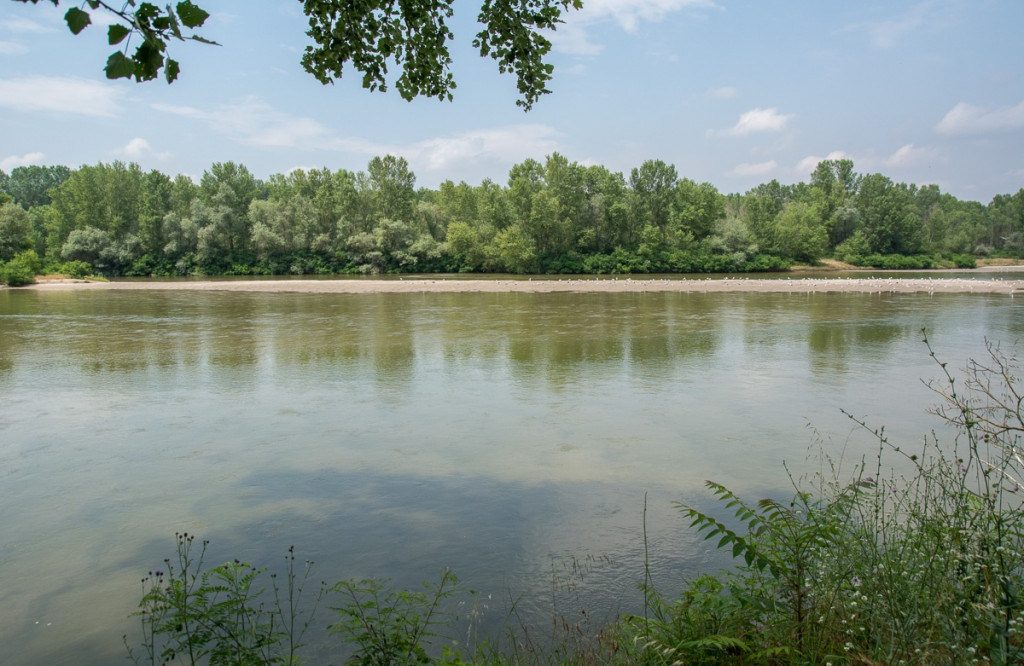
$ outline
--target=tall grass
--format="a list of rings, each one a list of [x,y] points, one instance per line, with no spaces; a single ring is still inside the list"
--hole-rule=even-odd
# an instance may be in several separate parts
[[[870,468],[862,464],[850,479],[839,478],[836,465],[804,484],[795,483],[791,501],[746,502],[718,483],[707,484],[731,516],[725,518],[679,504],[691,524],[739,560],[734,570],[693,580],[679,599],[656,599],[653,619],[630,619],[648,663],[671,664],[795,663],[800,664],[1007,664],[1024,662],[1024,521],[1020,485],[1024,462],[1021,445],[1024,423],[1018,361],[989,342],[986,361],[970,361],[961,382],[937,359],[944,380],[929,385],[941,400],[933,413],[955,427],[956,436],[948,443],[929,435],[911,449],[890,442],[884,432],[850,416],[876,439],[878,454]],[[894,455],[901,464],[888,465]]]

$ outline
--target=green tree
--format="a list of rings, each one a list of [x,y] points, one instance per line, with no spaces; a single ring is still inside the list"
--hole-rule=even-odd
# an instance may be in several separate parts
[[[388,155],[384,157],[373,157],[368,166],[368,175],[377,206],[378,214],[385,219],[401,221],[405,223],[411,222],[415,189],[415,176],[409,169],[409,165],[405,158]]]
[[[877,173],[864,176],[857,197],[857,207],[859,211],[862,225],[871,251],[882,254],[913,254],[920,251],[922,239],[920,219],[913,207],[913,196],[907,186],[894,184],[889,178]]]
[[[716,222],[725,216],[725,199],[712,184],[705,182],[699,184],[692,180],[685,178],[678,181],[676,188],[676,207],[679,212],[678,222],[680,231],[691,236],[698,241],[710,235]]]
[[[174,185],[168,176],[156,170],[151,170],[142,177],[141,198],[138,216],[138,234],[142,243],[143,251],[148,254],[155,255],[160,254],[165,243],[162,231],[162,224],[164,216],[171,210]]]
[[[207,205],[229,205],[235,214],[242,217],[246,215],[252,201],[261,195],[262,185],[245,166],[230,161],[222,163],[214,163],[208,171],[204,171],[199,187],[199,195]],[[224,185],[230,189],[230,196],[226,195],[223,190]]]
[[[93,227],[87,227],[72,231],[63,245],[60,256],[67,261],[82,261],[87,263],[102,272],[111,269],[116,257],[116,251],[112,237],[107,231]]]
[[[537,254],[535,242],[518,222],[498,232],[489,246],[488,251],[493,267],[512,273],[524,273],[535,272],[537,265]]]
[[[747,227],[753,235],[755,241],[764,251],[769,251],[775,245],[775,230],[774,223],[785,203],[791,199],[792,192],[790,187],[781,184],[774,179],[768,183],[761,184],[747,192],[742,198],[742,216]]]
[[[819,211],[809,204],[797,201],[791,201],[786,203],[775,221],[774,243],[773,252],[781,256],[803,262],[814,263],[826,253],[828,242],[828,236]]]
[[[195,220],[193,215],[182,215],[176,211],[170,211],[162,221],[161,230],[166,243],[162,250],[165,257],[177,263],[190,254],[196,253],[198,249],[198,237],[199,227]],[[193,204],[195,208],[206,210],[200,200],[196,199]]]
[[[996,195],[988,206],[989,246],[998,249],[1004,249],[1020,256],[1024,255],[1024,187],[1012,195]]]
[[[675,227],[676,217],[676,188],[679,179],[675,167],[660,160],[647,160],[638,168],[633,169],[630,176],[630,186],[633,196],[633,207],[637,228],[652,227],[658,229],[662,236],[662,242],[670,242],[675,239],[670,238]]]
[[[451,72],[452,59],[448,43],[455,37],[446,22],[454,15],[453,0],[371,0],[363,3],[340,0],[302,0],[313,44],[306,47],[301,60],[304,69],[325,85],[341,77],[347,65],[361,74],[364,89],[386,91],[388,87],[388,66],[393,63],[401,72],[394,84],[401,96],[408,100],[421,96],[451,100],[456,83]],[[76,36],[92,23],[93,12],[101,11],[113,16],[114,22],[107,26],[107,39],[110,45],[126,44],[111,54],[104,69],[108,78],[133,78],[140,82],[156,79],[162,70],[167,83],[175,81],[180,71],[179,64],[167,53],[170,40],[212,42],[190,30],[202,27],[210,13],[188,0],[161,8],[156,3],[130,1],[113,4],[100,0],[88,0],[70,8],[64,17],[69,28]],[[544,61],[553,45],[542,33],[556,29],[565,11],[581,9],[583,0],[484,0],[477,18],[482,27],[472,43],[482,56],[495,59],[500,73],[515,73],[520,98],[516,103],[528,111],[541,95],[549,93],[547,83],[552,79],[553,66]],[[131,35],[139,35],[134,53],[127,52]],[[17,0],[36,4],[40,0]],[[60,0],[50,0],[56,7]]]
[[[514,220],[514,214],[509,195],[509,191],[486,178],[475,190],[476,205],[479,223],[483,226],[498,230],[502,229],[512,224]]]
[[[55,214],[47,231],[47,252],[56,255],[60,253],[71,231],[91,228],[106,231],[122,251],[141,255],[142,245],[139,239],[140,219],[144,204],[143,189],[144,174],[138,164],[115,161],[109,164],[100,163],[94,166],[83,166],[73,172],[65,182],[50,191]],[[137,257],[126,257],[127,264]]]
[[[616,246],[623,246],[628,243],[631,231],[629,206],[626,183],[623,175],[618,172],[613,173],[604,167],[595,165],[585,169],[583,175],[583,186],[586,196],[581,213],[582,219],[580,223],[581,230],[578,242],[581,250],[599,253],[611,252]]]
[[[862,177],[854,171],[853,160],[842,159],[820,161],[812,173],[810,186],[821,193],[823,205],[819,208],[828,233],[830,246],[834,247],[848,238],[856,231],[857,216],[850,214],[852,203],[859,189]]]
[[[225,265],[238,259],[238,253],[248,250],[251,233],[247,216],[240,212],[239,200],[231,186],[223,181],[209,203],[197,202],[193,207],[192,218],[198,227],[198,257],[205,266]]]
[[[534,195],[541,191],[545,186],[544,179],[544,167],[537,161],[529,157],[521,163],[514,165],[510,170],[508,180],[509,197],[512,207],[515,221],[529,220],[531,214]]]
[[[0,262],[11,260],[17,253],[33,248],[32,233],[32,226],[29,214],[19,205],[9,202],[0,205]]]
[[[14,168],[10,175],[0,179],[0,191],[5,192],[26,209],[51,203],[50,191],[54,188],[59,186],[70,177],[71,171],[68,167],[60,165],[50,166],[43,166],[32,165]]]
[[[469,272],[481,269],[486,261],[485,247],[478,231],[468,223],[457,219],[448,225],[445,246],[445,251],[455,264],[455,270],[462,272]]]

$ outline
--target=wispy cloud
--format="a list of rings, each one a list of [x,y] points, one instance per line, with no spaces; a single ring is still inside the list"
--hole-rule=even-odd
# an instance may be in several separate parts
[[[667,14],[689,9],[711,9],[717,6],[712,0],[587,0],[583,10],[579,12],[580,19],[591,22],[610,19],[615,21],[625,30],[629,32],[636,31],[639,21],[659,21]]]
[[[888,49],[895,45],[903,36],[919,28],[924,22],[933,3],[925,2],[915,6],[905,13],[869,27],[868,31],[872,44],[878,48]]]
[[[758,163],[742,163],[733,168],[728,175],[741,177],[754,176],[762,176],[773,171],[778,167],[778,163],[774,160]]]
[[[506,127],[472,130],[445,137],[436,138],[420,142],[400,151],[413,164],[428,172],[443,173],[457,168],[463,170],[479,165],[501,164],[510,166],[531,157],[535,158],[555,151],[559,148],[556,138],[559,134],[553,127],[537,124],[526,124]]]
[[[578,55],[595,55],[603,50],[603,46],[592,41],[588,31],[594,25],[606,22],[614,22],[627,32],[636,32],[639,22],[646,21],[657,22],[669,14],[685,10],[703,10],[717,8],[716,3],[711,0],[587,0],[582,10],[563,15],[565,22],[558,27],[557,31],[549,35],[555,49],[562,52]]]
[[[7,41],[0,41],[0,55],[10,55],[26,53],[28,50],[25,45],[17,42]]]
[[[359,139],[347,138],[339,135],[336,131],[314,119],[285,113],[275,108],[257,96],[249,96],[237,102],[221,105],[209,110],[186,106],[176,106],[154,103],[153,108],[159,111],[195,119],[206,123],[229,138],[242,144],[270,148],[281,148],[297,150],[331,150],[373,155],[394,151],[386,147]]]
[[[603,46],[592,41],[586,24],[581,21],[573,21],[560,26],[556,32],[547,35],[556,51],[573,55],[588,56],[596,55],[603,51]]]
[[[119,110],[120,89],[113,85],[92,80],[66,77],[53,77],[33,76],[4,79],[0,79],[0,106],[22,112],[44,112],[101,117],[114,117]]]
[[[811,174],[820,162],[828,160],[836,161],[846,159],[852,159],[851,156],[844,151],[833,151],[823,158],[815,155],[810,155],[802,159],[795,167],[795,171],[800,174],[805,175]]]
[[[54,27],[44,25],[33,20],[21,18],[0,19],[0,30],[16,33],[41,34],[55,31]]]
[[[712,130],[709,134],[717,134],[727,136],[743,136],[755,133],[766,132],[777,132],[783,130],[794,116],[790,114],[780,114],[776,107],[763,109],[756,108],[741,114],[737,123],[732,128],[716,131]]]
[[[912,144],[906,144],[898,149],[884,161],[885,166],[892,168],[898,168],[933,162],[940,160],[941,156],[940,152],[936,149],[931,147],[919,147]]]
[[[722,87],[716,88],[707,91],[705,94],[705,98],[716,100],[726,100],[735,98],[737,96],[738,92],[736,88],[731,86],[726,86]]]
[[[207,110],[187,106],[153,105],[156,110],[189,118],[208,124],[238,143],[259,147],[306,151],[329,151],[368,157],[390,154],[404,156],[416,172],[447,174],[457,169],[464,171],[478,167],[491,171],[495,165],[509,166],[530,157],[547,154],[558,150],[557,131],[548,125],[526,124],[495,128],[476,129],[408,144],[381,143],[342,135],[334,129],[314,119],[285,113],[256,97],[249,97],[241,101]]]
[[[0,170],[9,173],[12,169],[23,166],[41,164],[44,159],[44,153],[40,152],[32,152],[21,156],[13,155],[0,159]]]
[[[941,134],[956,135],[999,134],[1024,130],[1024,100],[1015,106],[992,109],[986,109],[962,102],[953,107],[937,125],[934,130]]]
[[[926,0],[901,13],[884,20],[863,22],[847,25],[843,30],[849,32],[861,32],[866,33],[872,46],[881,49],[889,49],[895,46],[905,37],[925,25],[937,12],[939,8],[938,3],[934,0]]]

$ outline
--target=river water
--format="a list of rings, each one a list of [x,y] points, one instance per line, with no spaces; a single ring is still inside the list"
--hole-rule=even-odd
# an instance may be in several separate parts
[[[819,448],[843,462],[842,474],[877,447],[840,410],[866,417],[896,441],[914,443],[940,423],[924,412],[937,399],[922,382],[939,374],[920,338],[924,327],[939,356],[954,368],[984,354],[986,337],[1010,349],[1024,332],[1024,310],[1009,296],[856,294],[279,294],[149,291],[3,291],[0,296],[0,664],[107,664],[124,658],[121,634],[134,632],[140,577],[173,554],[175,530],[210,538],[210,563],[237,558],[278,569],[288,545],[316,563],[314,579],[389,576],[400,586],[417,586],[448,566],[472,589],[484,632],[503,624],[513,602],[524,621],[546,627],[554,615],[597,622],[642,609],[644,498],[653,582],[670,591],[682,578],[723,565],[722,557],[687,529],[672,501],[712,508],[703,480],[714,479],[753,499],[788,494],[787,470],[797,477],[820,468]]]

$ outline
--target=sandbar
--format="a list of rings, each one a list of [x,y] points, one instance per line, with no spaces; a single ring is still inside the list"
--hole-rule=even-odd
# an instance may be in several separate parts
[[[765,278],[734,277],[728,278],[662,278],[646,279],[641,277],[561,278],[486,279],[430,277],[407,277],[384,279],[345,278],[321,279],[205,280],[131,281],[42,280],[36,284],[16,288],[43,291],[74,290],[160,290],[195,291],[370,294],[393,293],[589,293],[656,292],[711,293],[741,292],[764,293],[821,293],[844,292],[883,294],[933,293],[1024,294],[1024,281],[1009,272],[1007,279],[976,279],[944,276],[940,277],[833,278],[796,276]]]

